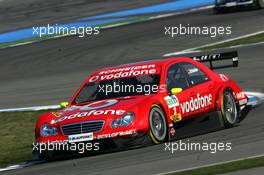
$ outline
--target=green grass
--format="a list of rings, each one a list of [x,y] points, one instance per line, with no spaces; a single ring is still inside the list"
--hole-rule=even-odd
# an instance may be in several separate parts
[[[264,42],[264,33],[260,34],[252,36],[239,39],[231,41],[226,42],[219,44],[213,45],[211,46],[198,48],[198,50],[206,50],[222,48],[228,47],[235,46],[243,44],[251,44],[255,43]]]
[[[16,163],[21,162],[27,161],[32,159],[32,144],[34,141],[34,132],[35,126],[37,119],[40,114],[44,113],[44,110],[39,112],[28,112],[6,113],[0,113],[0,139],[1,137],[0,144],[0,165],[1,167]]]
[[[230,162],[232,163],[227,163],[219,165],[212,166],[204,168],[194,169],[195,170],[184,171],[176,173],[172,173],[169,175],[212,175],[230,172],[247,169],[264,166],[264,157],[260,157],[256,158],[248,159],[238,161]]]

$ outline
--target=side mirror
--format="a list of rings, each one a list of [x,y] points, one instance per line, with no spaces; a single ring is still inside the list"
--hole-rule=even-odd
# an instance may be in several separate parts
[[[66,108],[69,104],[69,102],[61,102],[60,105],[61,108]]]
[[[178,94],[184,90],[181,88],[172,88],[171,90],[171,94],[174,95]]]

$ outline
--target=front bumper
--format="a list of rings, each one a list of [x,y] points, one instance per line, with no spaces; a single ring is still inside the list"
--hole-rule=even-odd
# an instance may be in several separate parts
[[[88,133],[77,134],[75,135],[66,136],[61,133],[57,133],[59,134],[55,136],[42,137],[36,138],[36,142],[40,143],[51,142],[57,142],[55,141],[64,142],[74,142],[91,141],[105,139],[122,137],[123,138],[128,137],[135,136],[140,132],[146,131],[144,130],[140,130],[129,128],[125,128],[127,129],[121,129],[110,131],[106,131],[90,133],[88,134],[92,134],[88,137],[90,138],[85,137],[81,137],[82,135],[86,136]],[[78,136],[78,139],[74,139],[74,136]]]
[[[254,4],[254,0],[251,0],[247,1],[238,1],[228,2],[220,3],[216,3],[216,8],[227,8],[231,7],[244,6],[249,6]]]
[[[43,156],[44,158],[39,159],[46,159],[47,155],[51,158],[59,156],[72,155],[79,155],[85,153],[91,154],[100,152],[109,151],[113,149],[121,149],[133,147],[142,145],[146,135],[145,131],[128,130],[126,131],[115,132],[107,134],[97,134],[90,141],[84,140],[80,140],[77,142],[72,142],[68,139],[59,139],[55,137],[52,139],[46,139],[41,141],[40,139],[33,144],[33,155]]]

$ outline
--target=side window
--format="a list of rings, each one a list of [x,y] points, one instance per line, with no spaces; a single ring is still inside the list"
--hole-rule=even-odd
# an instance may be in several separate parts
[[[167,73],[166,82],[167,88],[169,92],[172,88],[179,88],[186,89],[189,85],[184,73],[179,65],[180,64],[175,64],[171,66],[170,66]]]
[[[183,68],[188,76],[188,78],[190,82],[190,86],[192,86],[208,81],[209,79],[205,74],[204,72],[199,69],[199,68],[192,64],[188,63],[181,63],[182,68]]]

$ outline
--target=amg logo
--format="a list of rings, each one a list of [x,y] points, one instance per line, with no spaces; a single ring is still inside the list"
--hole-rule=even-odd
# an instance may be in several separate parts
[[[190,101],[187,101],[181,104],[182,114],[183,112],[183,114],[187,112],[187,113],[190,112],[197,110],[201,108],[207,107],[207,106],[211,105],[212,101],[212,96],[211,94],[203,96],[200,97],[200,94],[198,93],[196,98],[192,98],[192,96]]]

